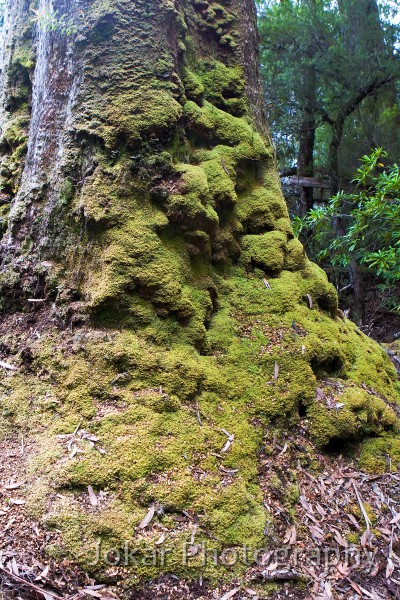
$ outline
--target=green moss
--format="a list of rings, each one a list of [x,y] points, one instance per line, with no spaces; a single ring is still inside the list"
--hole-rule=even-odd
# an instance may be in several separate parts
[[[8,152],[7,156],[3,157],[0,170],[0,183],[6,192],[16,193],[23,168],[23,162],[27,149],[28,131],[30,118],[26,106],[22,106],[5,124],[1,139],[1,143]]]
[[[242,241],[243,245],[243,250],[241,260],[244,265],[251,266],[257,266],[269,273],[279,273],[283,269],[285,261],[285,248],[287,240],[286,236],[280,232],[276,231],[272,231],[259,235],[250,235],[244,236]]]
[[[202,163],[202,167],[207,177],[208,188],[214,202],[217,206],[235,204],[237,200],[237,195],[235,189],[235,184],[236,176],[235,165],[232,160],[227,162],[229,159],[220,156]]]
[[[258,133],[243,119],[235,117],[217,108],[205,100],[203,107],[201,107],[189,100],[184,107],[184,115],[190,128],[206,137],[231,146],[237,146],[236,151],[238,156],[243,155],[260,159],[270,157],[271,153]]]
[[[236,209],[236,213],[242,224],[246,233],[255,234],[263,232],[266,229],[273,229],[276,220],[283,218],[289,222],[286,205],[280,192],[260,185],[252,187],[249,191],[242,192],[238,196],[238,201]]]
[[[152,94],[148,93],[122,94],[113,98],[107,110],[107,125],[100,125],[97,129],[97,134],[102,136],[109,147],[115,147],[118,139],[121,135],[125,137],[128,144],[135,145],[153,133],[158,135],[168,130],[171,126],[176,125],[182,114],[182,109],[179,103],[171,97],[170,93],[158,88]]]
[[[186,95],[189,100],[193,100],[196,102],[201,102],[204,94],[204,86],[200,78],[191,70],[186,68],[183,72],[183,77],[182,77]]]
[[[353,545],[357,545],[359,542],[359,540],[360,536],[355,532],[351,532],[346,535],[346,539],[350,542],[349,543]]]
[[[201,167],[186,165],[181,167],[180,193],[171,195],[168,200],[167,205],[167,215],[170,220],[179,224],[186,229],[201,229],[207,231],[213,231],[217,226],[219,221],[218,216],[213,208],[207,201],[209,195],[208,180],[205,172]]]
[[[202,62],[198,67],[198,71],[205,91],[204,98],[219,108],[238,116],[246,115],[247,107],[244,97],[245,83],[243,74],[243,70],[239,67],[228,67],[223,63],[216,60]]]
[[[338,409],[333,406],[329,409],[321,404],[316,404],[308,409],[312,425],[312,434],[318,445],[322,446],[333,440],[343,440],[359,439],[372,434],[379,434],[396,427],[397,420],[393,409],[381,399],[361,389],[351,387],[346,389],[342,395],[337,398]]]
[[[298,239],[290,239],[287,243],[285,249],[286,251],[284,267],[286,270],[293,271],[297,271],[302,269],[305,265],[306,257],[304,249],[302,245]]]
[[[376,474],[392,471],[397,471],[400,464],[400,440],[397,436],[391,435],[386,435],[379,438],[371,439],[367,439],[361,443],[361,452],[359,462],[362,469],[369,473]]]

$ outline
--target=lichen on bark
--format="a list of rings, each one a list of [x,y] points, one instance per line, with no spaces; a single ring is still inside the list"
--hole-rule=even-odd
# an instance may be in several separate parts
[[[36,29],[33,38],[34,73],[33,98],[26,163],[20,156],[21,179],[12,192],[11,215],[1,243],[3,309],[9,313],[19,311],[53,328],[23,337],[31,355],[29,362],[18,335],[4,329],[7,352],[21,368],[2,379],[0,436],[25,428],[35,448],[28,460],[33,492],[27,510],[61,533],[60,544],[47,550],[55,559],[66,555],[104,579],[111,577],[107,564],[91,565],[98,539],[107,548],[122,548],[127,536],[142,557],[164,533],[171,550],[167,571],[187,576],[231,577],[240,571],[209,563],[205,571],[200,556],[194,555],[189,565],[182,564],[180,543],[190,540],[190,523],[197,522],[199,541],[211,535],[217,546],[263,545],[266,515],[257,481],[258,453],[267,427],[290,428],[301,421],[317,446],[363,440],[363,457],[367,457],[368,435],[396,439],[399,390],[394,369],[381,348],[338,315],[336,291],[319,268],[309,262],[300,243],[294,239],[280,186],[263,112],[255,42],[255,10],[251,0],[197,1],[81,0],[73,7],[61,0],[57,9],[80,25],[76,36]],[[92,446],[76,433],[80,452],[70,455],[62,441],[78,427],[97,439]],[[125,585],[156,575],[159,567],[147,564],[131,570]],[[137,527],[152,502],[161,507],[149,533],[142,533]],[[106,493],[96,510],[81,501],[88,485]],[[15,116],[3,108],[3,149]],[[174,517],[183,510],[192,520],[177,529]],[[20,20],[29,22],[28,4],[17,2]],[[4,103],[11,86],[4,80]],[[23,31],[16,26],[14,36],[18,41]],[[10,74],[13,58],[5,66]]]

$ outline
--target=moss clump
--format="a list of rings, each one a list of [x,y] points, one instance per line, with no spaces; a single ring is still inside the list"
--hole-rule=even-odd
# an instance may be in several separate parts
[[[396,415],[392,408],[380,398],[361,389],[349,387],[338,398],[337,404],[330,408],[324,407],[320,404],[316,404],[310,408],[309,413],[312,424],[312,434],[318,445],[323,446],[332,440],[348,440],[361,439],[366,436],[374,434],[376,435],[395,428],[397,423]]]
[[[205,89],[201,79],[198,75],[186,67],[183,72],[182,79],[185,89],[185,93],[188,99],[200,103],[202,101]]]
[[[24,105],[11,119],[6,122],[0,142],[1,146],[7,154],[1,161],[0,174],[0,183],[5,191],[10,193],[15,194],[18,188],[23,166],[23,160],[27,150],[28,132],[30,117],[26,107]]]
[[[304,249],[302,245],[298,239],[290,239],[287,243],[285,249],[286,250],[284,268],[290,271],[298,271],[303,269],[306,263],[306,255]]]
[[[361,443],[361,451],[359,461],[360,467],[369,473],[377,474],[381,474],[385,472],[397,472],[400,465],[400,440],[398,436],[388,434],[379,438],[371,439],[367,439]]]
[[[207,177],[208,187],[214,203],[216,207],[223,207],[228,208],[236,203],[237,197],[235,186],[236,175],[235,164],[231,159],[221,156],[202,162],[202,167]]]
[[[279,273],[283,269],[285,261],[285,250],[287,239],[285,235],[278,231],[273,231],[258,235],[250,235],[244,236],[242,241],[243,245],[243,250],[241,258],[242,263],[248,266],[255,266],[259,267],[268,273]]]
[[[269,188],[262,185],[256,185],[248,192],[238,195],[238,201],[236,209],[236,213],[243,226],[245,232],[251,234],[257,234],[269,229],[274,229],[275,224],[278,219],[283,218],[289,220],[287,209],[279,189],[275,190]]]
[[[112,148],[116,145],[118,138],[123,136],[129,145],[136,145],[150,135],[159,135],[169,131],[171,127],[177,124],[182,114],[182,107],[169,93],[161,89],[157,89],[151,94],[145,92],[141,93],[115,95],[107,109],[107,125],[100,125],[97,129],[97,134],[102,136],[108,146]]]
[[[235,117],[219,109],[206,101],[202,107],[189,100],[184,107],[184,115],[191,130],[197,132],[206,138],[224,143],[230,146],[236,146],[236,151],[238,155],[245,154],[252,156],[256,159],[268,158],[272,155],[270,151],[266,146],[260,135],[243,119]]]
[[[245,84],[243,70],[239,67],[228,67],[220,61],[213,60],[203,62],[198,66],[198,70],[202,83],[204,91],[204,98],[216,106],[236,116],[243,116],[247,111],[247,107],[244,95]]]
[[[181,167],[180,194],[171,194],[166,204],[168,218],[173,222],[179,224],[183,230],[195,230],[199,229],[208,232],[213,231],[217,227],[219,220],[214,208],[206,201],[210,198],[207,176],[203,169],[196,166],[186,165]]]

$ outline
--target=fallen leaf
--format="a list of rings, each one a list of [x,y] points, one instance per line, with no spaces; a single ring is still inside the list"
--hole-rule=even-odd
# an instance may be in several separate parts
[[[347,541],[339,532],[335,530],[334,533],[334,537],[338,544],[346,548],[348,546],[348,542]]]
[[[35,581],[44,580],[46,579],[49,572],[49,566],[47,565],[44,569],[35,579]]]
[[[292,526],[287,529],[284,539],[282,543],[292,545],[296,543],[297,539],[297,535],[295,526]]]
[[[147,527],[150,523],[154,516],[155,512],[155,507],[154,502],[150,507],[147,514],[143,519],[139,525],[138,527],[139,529],[143,529]]]
[[[267,279],[265,277],[263,280],[264,284],[267,289],[271,289],[271,287]]]
[[[196,544],[191,544],[187,549],[187,555],[189,556],[193,556],[197,555],[200,549],[200,546]]]
[[[77,446],[73,446],[75,447],[73,448],[70,454],[70,458],[72,459],[77,453],[82,453],[82,452]]]
[[[348,580],[351,586],[356,592],[358,594],[362,597],[362,592],[356,583],[349,579],[350,580]]]
[[[229,433],[228,431],[223,428],[221,428],[221,431],[227,436],[230,441],[233,441],[234,437],[234,435]]]
[[[277,362],[275,362],[274,367],[274,372],[273,379],[276,381],[278,379],[279,371],[279,366]]]
[[[287,443],[285,443],[281,451],[278,455],[279,456],[280,456],[286,452],[288,448]]]
[[[363,534],[360,541],[362,547],[365,547],[370,545],[370,543],[372,536],[371,531],[368,529],[366,529]]]
[[[221,600],[228,600],[234,596],[236,595],[236,594],[240,589],[241,588],[237,587],[223,595],[220,599]]]
[[[326,512],[320,504],[316,503],[316,509],[322,517],[325,517],[327,513]]]
[[[324,539],[324,534],[320,528],[314,526],[310,526],[308,527],[312,536],[318,539]]]
[[[92,506],[97,506],[98,502],[97,497],[93,490],[92,486],[89,485],[87,489],[88,489],[89,499]]]
[[[7,532],[12,526],[15,521],[15,518],[11,518],[4,527],[3,532]]]
[[[399,522],[400,520],[400,513],[399,513],[388,523],[393,524],[395,524]]]
[[[352,514],[347,514],[346,512],[346,515],[354,526],[359,530],[360,530],[360,526],[356,519],[355,518]]]
[[[349,576],[347,575],[351,572],[351,568],[345,565],[341,562],[339,562],[336,566],[337,571],[342,575],[345,576]]]
[[[19,483],[14,483],[6,485],[3,487],[7,490],[12,490],[20,488],[23,484],[22,482],[17,482]]]
[[[100,439],[96,436],[85,431],[81,431],[81,435],[82,439],[85,439],[92,442],[96,442]]]
[[[231,446],[234,439],[234,435],[231,435],[230,437],[220,452],[223,453],[227,452],[227,451],[230,447]]]
[[[329,582],[325,582],[325,583],[324,587],[325,597],[330,600],[333,598],[331,586],[330,586]]]
[[[8,370],[17,370],[17,367],[14,366],[10,364],[3,361],[0,361],[0,367],[1,367]]]
[[[393,573],[395,567],[393,562],[391,558],[389,556],[387,560],[386,573],[386,579],[389,579]]]

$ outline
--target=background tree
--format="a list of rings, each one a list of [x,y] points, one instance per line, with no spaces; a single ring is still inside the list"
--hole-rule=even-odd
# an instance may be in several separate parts
[[[292,155],[289,160],[291,167],[296,159],[298,175],[312,174],[315,167],[309,156],[331,177],[333,192],[338,191],[344,168],[339,163],[339,153],[342,149],[344,132],[351,138],[362,106],[369,102],[369,111],[375,106],[374,114],[371,120],[377,121],[384,97],[397,116],[398,111],[394,85],[399,76],[397,52],[398,27],[390,22],[390,12],[388,6],[380,5],[374,0],[364,0],[360,2],[343,1],[336,4],[320,1],[287,1],[281,2],[260,3],[260,27],[262,43],[262,61],[268,107],[273,131],[277,133],[278,158],[281,147],[281,131],[285,131],[285,119],[289,113],[294,119],[296,158]],[[326,148],[325,160],[317,159],[319,145],[322,140]],[[359,158],[359,152],[352,159],[352,165]],[[318,136],[317,129],[322,129],[322,138]],[[384,145],[384,141],[380,138],[377,145]],[[358,144],[363,143],[363,139],[358,138]]]

